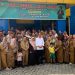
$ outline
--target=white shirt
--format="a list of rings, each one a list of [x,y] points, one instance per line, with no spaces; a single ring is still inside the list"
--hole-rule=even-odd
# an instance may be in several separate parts
[[[7,37],[7,42],[10,43],[12,38],[9,34],[5,37]]]
[[[34,49],[35,50],[36,50],[35,41],[31,41],[33,40],[31,38],[30,43]]]
[[[23,55],[20,51],[17,55],[17,61],[22,61],[22,57]]]
[[[41,47],[41,48],[37,46],[44,46],[44,39],[42,38],[37,37],[35,41],[35,43],[37,50],[43,50],[44,48],[45,47]]]
[[[15,43],[15,38],[12,38],[10,44],[10,45],[14,45]]]
[[[58,37],[57,33],[56,32],[55,37]]]

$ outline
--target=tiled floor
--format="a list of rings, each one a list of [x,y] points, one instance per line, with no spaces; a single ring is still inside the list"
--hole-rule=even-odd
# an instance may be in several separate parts
[[[31,66],[23,68],[18,68],[8,71],[2,70],[4,71],[0,71],[0,75],[75,75],[75,65],[73,64],[42,64],[44,65],[39,65]]]

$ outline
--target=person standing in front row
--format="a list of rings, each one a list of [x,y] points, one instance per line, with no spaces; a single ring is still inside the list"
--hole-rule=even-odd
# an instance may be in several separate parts
[[[52,62],[50,60],[50,56],[49,49],[48,49],[50,45],[51,39],[51,37],[49,35],[45,43],[45,58],[47,63]]]
[[[37,53],[37,64],[42,64],[43,62],[44,50],[44,40],[41,34],[42,33],[39,33],[37,39],[36,37],[35,42]]]
[[[3,37],[3,33],[4,32],[0,31],[0,44],[1,44]],[[1,46],[0,49],[0,71],[2,68],[1,63],[2,65],[1,58]]]
[[[23,56],[23,66],[27,66],[28,65],[28,61],[29,49],[29,42],[26,36],[24,36],[24,37],[21,41],[20,45],[22,50]]]
[[[63,59],[64,63],[68,64],[69,62],[69,41],[68,37],[65,36],[63,42]]]
[[[36,63],[36,50],[35,41],[35,37],[31,37],[30,41],[29,52],[29,65],[35,65]]]
[[[8,44],[7,39],[6,37],[3,37],[3,41],[0,43],[1,55],[2,68],[8,70],[9,70],[8,65],[8,61],[7,63],[8,59],[7,61],[8,48]]]
[[[50,57],[50,59],[51,63],[55,63],[56,56],[55,55],[55,50],[54,43],[50,43],[50,45],[48,49],[49,49]]]
[[[70,56],[69,60],[70,58],[70,63],[68,64],[74,64],[74,54],[75,56],[74,49],[74,42],[75,42],[73,38],[73,35],[70,35],[69,38],[69,56],[70,54],[69,58]]]
[[[23,55],[22,50],[19,49],[17,53],[17,67],[23,67]]]
[[[12,31],[11,36],[12,37],[9,44],[9,51],[7,56],[8,62],[9,69],[10,67],[11,69],[15,67],[15,58],[16,58],[15,54],[17,51],[16,47],[17,48],[16,38],[14,32],[13,33]]]
[[[63,63],[63,49],[62,42],[60,37],[59,36],[56,42],[56,46],[57,50],[56,55],[57,63]]]

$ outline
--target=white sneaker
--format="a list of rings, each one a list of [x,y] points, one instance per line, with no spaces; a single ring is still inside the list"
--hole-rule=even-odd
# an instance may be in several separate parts
[[[12,70],[8,68],[4,69],[8,71],[8,70]]]
[[[71,64],[73,63],[68,63]]]

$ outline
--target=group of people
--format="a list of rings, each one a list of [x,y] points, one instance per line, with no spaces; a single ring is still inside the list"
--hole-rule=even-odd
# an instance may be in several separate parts
[[[6,35],[2,32],[4,31],[0,31],[0,70],[4,69],[8,70],[12,69],[16,67],[24,67],[26,66],[47,63],[68,63],[72,64],[70,63],[74,64],[75,62],[75,35],[68,35],[65,31],[63,34],[60,30],[58,34],[57,35],[56,31],[52,30],[46,31],[41,30],[37,31],[33,29],[32,31],[26,30],[20,30],[16,29],[15,31],[9,30],[8,29],[8,34]]]

